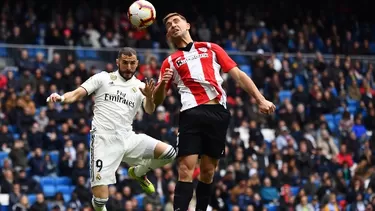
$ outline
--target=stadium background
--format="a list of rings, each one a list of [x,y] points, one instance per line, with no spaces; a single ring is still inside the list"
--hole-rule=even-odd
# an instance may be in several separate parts
[[[276,115],[266,116],[258,114],[256,104],[225,74],[225,86],[229,97],[228,105],[232,115],[225,158],[220,163],[210,209],[219,210],[302,210],[306,203],[310,210],[371,210],[375,208],[374,143],[372,132],[375,128],[374,91],[375,30],[370,1],[276,1],[252,1],[244,2],[218,1],[152,2],[157,10],[159,23],[142,32],[132,30],[124,13],[131,1],[2,1],[0,21],[0,141],[1,191],[0,200],[3,210],[89,210],[91,197],[88,180],[88,135],[93,103],[91,96],[73,105],[54,105],[45,103],[46,96],[54,92],[64,93],[76,87],[91,75],[99,71],[113,71],[118,47],[127,46],[138,48],[141,64],[137,78],[157,77],[161,61],[172,51],[165,41],[165,30],[160,22],[162,16],[171,11],[182,12],[192,23],[192,39],[216,42],[226,49],[243,71],[250,75],[265,95],[277,105]],[[118,184],[110,188],[111,195],[107,210],[173,210],[171,203],[176,176],[175,167],[169,166],[150,172],[149,177],[156,186],[157,195],[144,196],[137,184],[127,178],[127,167],[124,163],[117,172]],[[134,129],[174,145],[178,122],[179,98],[174,89],[169,94],[163,106],[159,107],[154,115],[139,113],[134,122]],[[200,175],[197,167],[194,177]]]

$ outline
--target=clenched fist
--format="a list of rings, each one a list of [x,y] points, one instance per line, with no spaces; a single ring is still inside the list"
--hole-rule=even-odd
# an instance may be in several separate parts
[[[259,109],[260,112],[264,114],[271,114],[276,110],[276,106],[271,102],[267,100],[263,99],[265,100],[263,100],[258,103]]]
[[[55,93],[52,94],[48,97],[46,101],[49,102],[63,102],[64,100],[64,96],[60,96],[59,94]]]
[[[167,83],[172,79],[173,75],[173,70],[169,68],[166,68],[163,75],[161,76],[161,80],[160,82],[165,84]]]

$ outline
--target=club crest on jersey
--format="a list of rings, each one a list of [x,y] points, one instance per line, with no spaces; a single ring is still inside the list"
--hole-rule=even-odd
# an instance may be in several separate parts
[[[101,180],[101,175],[98,173],[97,172],[96,179],[97,180]]]
[[[134,87],[133,86],[132,90],[135,94],[137,91],[138,90]]]
[[[198,48],[199,51],[203,52],[207,52],[207,48],[201,47],[203,48]]]
[[[117,76],[113,74],[111,74],[110,77],[111,80],[113,81],[117,79]]]

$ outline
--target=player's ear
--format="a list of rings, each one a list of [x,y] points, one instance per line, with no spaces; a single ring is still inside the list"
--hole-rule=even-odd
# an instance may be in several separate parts
[[[135,63],[136,67],[138,67],[139,61],[140,60],[136,60],[136,65]]]
[[[119,66],[119,61],[120,60],[116,59],[116,64],[118,68]]]
[[[190,26],[191,27],[189,22],[188,24],[187,22],[187,30],[190,30]]]

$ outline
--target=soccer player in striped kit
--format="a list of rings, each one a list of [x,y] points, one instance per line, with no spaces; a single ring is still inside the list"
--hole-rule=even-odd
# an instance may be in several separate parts
[[[275,111],[275,105],[264,98],[250,78],[238,68],[236,64],[221,47],[216,44],[208,42],[193,42],[189,32],[190,26],[185,17],[177,13],[170,13],[163,20],[167,30],[167,37],[179,49],[163,61],[158,84],[155,90],[154,101],[156,105],[161,104],[165,98],[166,94],[172,83],[176,85],[181,96],[182,105],[179,123],[179,132],[176,149],[178,160],[178,182],[175,189],[174,210],[179,211],[187,211],[194,191],[192,176],[196,162],[200,157],[200,176],[196,191],[197,202],[196,211],[205,211],[209,203],[212,189],[213,177],[219,160],[224,154],[227,131],[230,119],[230,114],[226,107],[226,94],[222,86],[223,79],[220,74],[221,69],[232,77],[243,89],[257,100],[260,112],[268,115]]]

